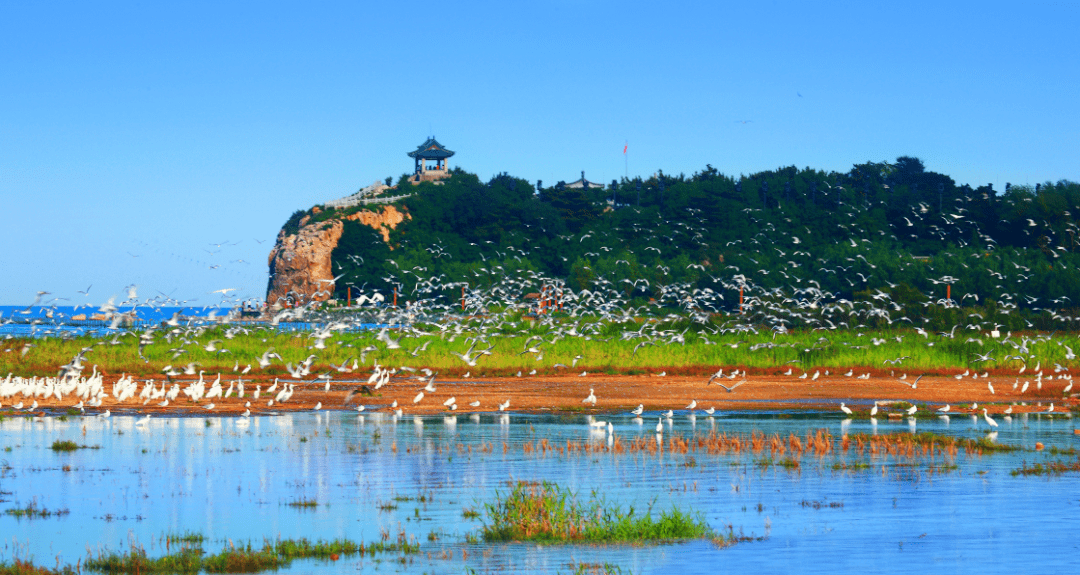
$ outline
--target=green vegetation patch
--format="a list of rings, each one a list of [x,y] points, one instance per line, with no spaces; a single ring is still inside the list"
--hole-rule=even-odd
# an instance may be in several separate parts
[[[933,447],[939,450],[962,449],[966,451],[977,451],[985,453],[1006,453],[1018,450],[1018,447],[994,442],[988,437],[983,437],[978,439],[962,438],[928,432],[923,432],[915,434],[887,434],[883,435],[859,434],[849,434],[849,439],[853,441],[860,441],[868,444],[876,442],[893,443],[908,443],[918,446]]]
[[[714,537],[715,533],[701,517],[692,515],[673,507],[654,520],[650,514],[636,515],[633,506],[624,512],[621,507],[608,505],[594,493],[586,503],[579,502],[574,493],[553,483],[522,482],[518,481],[509,493],[500,496],[496,503],[486,504],[487,521],[483,528],[483,538],[488,541],[534,541],[544,543],[577,542],[603,542],[618,543],[663,542]]]
[[[68,452],[75,451],[79,449],[98,449],[101,447],[99,446],[79,445],[73,441],[67,440],[55,440],[51,445],[50,449],[59,452]]]
[[[1037,463],[1031,466],[1025,465],[1017,469],[1011,471],[1011,476],[1025,476],[1060,475],[1069,472],[1080,472],[1080,459],[1074,462],[1068,462],[1054,461],[1043,464]]]
[[[30,561],[23,561],[15,559],[11,562],[0,562],[0,575],[75,575],[78,573],[76,569],[70,566],[54,569],[35,565]]]
[[[181,543],[201,545],[205,540],[205,536],[200,533],[189,531],[182,533],[172,533],[166,534],[165,539],[171,543]]]
[[[343,556],[386,553],[414,554],[419,552],[419,543],[410,542],[402,536],[396,541],[383,540],[365,545],[344,539],[328,541],[320,540],[313,542],[306,539],[264,541],[262,547],[255,547],[249,542],[243,545],[229,547],[216,554],[207,554],[201,549],[202,535],[189,533],[179,536],[194,544],[171,552],[161,557],[149,558],[143,548],[134,547],[125,553],[112,552],[87,559],[82,565],[88,570],[110,573],[196,573],[204,571],[208,573],[252,573],[283,568],[296,559],[314,559],[335,560]]]
[[[62,516],[71,513],[68,509],[51,510],[37,507],[36,503],[32,502],[25,507],[6,509],[3,514],[20,518],[46,518],[54,516]]]
[[[83,564],[84,569],[109,573],[197,573],[203,568],[203,553],[201,549],[186,547],[158,558],[149,558],[143,548],[133,548],[126,553],[110,553],[88,558]]]

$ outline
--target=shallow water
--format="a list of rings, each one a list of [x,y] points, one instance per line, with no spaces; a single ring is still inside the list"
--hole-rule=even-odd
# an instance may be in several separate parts
[[[1077,475],[1014,477],[1009,472],[1025,463],[1076,460],[1076,456],[1029,451],[977,456],[960,451],[953,459],[907,461],[852,453],[802,457],[798,469],[758,465],[763,454],[651,453],[527,453],[523,446],[546,439],[557,448],[569,441],[605,444],[605,436],[588,428],[585,417],[489,414],[423,417],[324,412],[253,418],[170,417],[141,422],[134,417],[6,418],[0,425],[0,457],[8,467],[0,480],[4,510],[36,502],[37,508],[71,510],[66,516],[30,519],[0,515],[0,551],[4,559],[32,557],[38,564],[74,563],[94,549],[126,550],[130,540],[145,546],[150,556],[164,553],[160,540],[166,532],[201,532],[209,539],[203,548],[215,552],[229,543],[267,538],[347,538],[368,543],[403,530],[423,551],[398,564],[395,556],[345,558],[337,562],[296,561],[285,571],[304,572],[524,572],[572,572],[578,563],[611,563],[634,573],[728,570],[826,572],[867,568],[885,572],[910,572],[913,566],[1009,573],[1032,568],[1058,573],[1077,567],[1080,479]],[[655,546],[612,546],[467,543],[466,535],[479,533],[481,520],[463,518],[463,509],[481,510],[512,480],[553,480],[586,496],[595,489],[609,501],[640,510],[677,507],[698,512],[718,531],[733,530],[767,538],[722,549],[707,541]],[[825,428],[837,439],[845,432],[907,433],[913,429],[974,438],[983,437],[987,427],[981,418],[857,421],[845,422],[831,414],[699,415],[678,414],[665,424],[665,435],[718,432],[798,434]],[[1031,448],[1037,440],[1060,449],[1079,447],[1073,419],[1031,416],[999,421],[998,442]],[[631,415],[608,416],[623,443],[642,435],[653,441],[657,414],[637,421]],[[101,448],[58,454],[48,448],[58,438]],[[869,470],[833,471],[836,462],[869,463]],[[288,503],[314,499],[317,508],[296,508]]]

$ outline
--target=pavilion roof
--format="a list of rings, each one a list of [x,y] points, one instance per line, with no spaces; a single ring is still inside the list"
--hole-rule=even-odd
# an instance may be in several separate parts
[[[430,137],[414,151],[408,153],[408,156],[421,159],[441,159],[448,158],[454,155],[453,151],[447,149],[437,142],[434,137]]]

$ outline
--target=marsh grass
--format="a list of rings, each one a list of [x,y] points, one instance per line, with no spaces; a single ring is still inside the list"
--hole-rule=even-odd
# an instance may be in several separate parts
[[[632,506],[624,512],[621,507],[609,505],[594,493],[582,504],[570,490],[548,482],[537,483],[518,481],[506,495],[497,493],[498,501],[486,505],[487,519],[482,529],[483,538],[488,541],[530,541],[544,543],[578,542],[627,543],[667,542],[680,540],[714,537],[714,533],[701,517],[691,515],[674,508],[660,513],[655,520],[648,511],[638,516]]]
[[[298,508],[305,508],[310,509],[317,508],[319,504],[316,499],[300,499],[287,503],[288,506]]]
[[[1045,464],[1037,463],[1033,465],[1029,466],[1025,464],[1019,468],[1015,469],[1009,473],[1013,476],[1030,476],[1059,475],[1070,472],[1080,472],[1080,458],[1076,461],[1072,462],[1052,461]]]
[[[266,541],[259,548],[250,543],[229,546],[217,554],[207,554],[201,549],[202,536],[161,557],[149,558],[142,547],[133,546],[125,553],[104,553],[88,558],[82,565],[87,570],[109,573],[153,574],[158,573],[251,573],[284,568],[296,559],[313,559],[332,560],[343,556],[385,554],[419,554],[419,544],[408,540],[402,533],[396,541],[390,541],[387,536],[382,540],[365,545],[344,539],[311,541],[307,539],[297,539]]]
[[[46,567],[33,565],[32,561],[24,561],[17,559],[10,562],[0,562],[0,575],[77,575],[78,571],[74,568],[70,566],[65,566],[52,569]]]
[[[592,333],[587,337],[569,337],[542,344],[545,360],[537,362],[531,354],[519,355],[530,335],[546,336],[550,327],[541,323],[505,322],[488,339],[494,346],[492,356],[483,356],[476,367],[466,366],[449,352],[464,352],[470,345],[465,339],[483,329],[490,333],[490,326],[481,327],[482,320],[461,320],[462,334],[448,338],[437,335],[402,335],[400,349],[390,350],[375,339],[379,330],[335,333],[335,344],[318,351],[317,370],[325,370],[357,355],[357,350],[372,344],[379,349],[368,356],[368,366],[374,358],[382,364],[432,368],[449,377],[471,371],[474,377],[511,376],[518,371],[536,368],[541,375],[586,371],[619,374],[640,374],[666,370],[669,375],[709,375],[719,366],[747,369],[753,374],[778,374],[794,360],[793,376],[816,368],[853,369],[879,377],[893,372],[952,374],[971,368],[997,375],[1015,374],[1022,362],[1004,359],[1006,353],[994,353],[995,361],[973,363],[985,346],[935,333],[922,337],[907,329],[830,331],[794,330],[778,336],[768,329],[711,334],[685,320],[655,322],[657,329],[687,329],[684,343],[659,342],[634,350],[645,339],[638,331],[642,325],[632,320],[620,323],[580,317],[555,319],[565,325],[580,324],[579,330]],[[159,336],[142,350],[147,362],[140,359],[137,337],[123,337],[118,345],[94,347],[93,362],[110,373],[124,371],[135,376],[159,374],[165,366],[196,362],[209,373],[231,373],[234,362],[252,363],[271,346],[284,359],[261,371],[256,364],[254,373],[277,376],[286,374],[284,362],[298,363],[312,353],[310,333],[263,325],[253,327],[248,334],[224,340],[230,354],[207,353],[201,346],[212,339],[225,339],[223,327],[203,328],[180,359],[172,359],[176,342]],[[25,357],[14,354],[0,355],[0,371],[26,375],[53,375],[83,348],[95,344],[100,338],[84,336],[69,339],[41,338]],[[1067,360],[1062,347],[1042,340],[1029,343],[1030,351],[1048,365],[1056,362],[1068,368],[1080,365],[1074,360]],[[584,357],[573,370],[556,367],[559,363],[568,365],[577,354]],[[886,370],[885,361],[907,356],[903,362]],[[436,334],[439,328],[418,323],[417,329]],[[410,352],[427,342],[427,351],[414,358]],[[1059,387],[1047,390],[1047,398],[1060,393]],[[888,342],[874,346],[874,338]]]
[[[817,510],[825,508],[836,509],[844,508],[843,502],[832,501],[834,502],[815,500],[802,500],[799,505],[804,508],[811,508]]]
[[[621,575],[624,573],[632,573],[629,571],[625,571],[620,567],[616,565],[608,563],[583,563],[571,563],[566,565],[574,570],[570,572],[574,575]]]
[[[193,547],[185,547],[161,557],[155,558],[148,557],[144,549],[135,546],[126,553],[110,553],[88,558],[83,562],[83,567],[88,570],[110,573],[197,573],[203,568],[203,550]]]
[[[65,509],[51,510],[38,507],[35,502],[32,502],[21,508],[13,508],[4,510],[4,514],[18,518],[46,518],[56,516],[63,516],[69,514],[71,510]]]
[[[197,532],[187,531],[182,533],[167,533],[164,537],[167,543],[188,544],[201,545],[205,540],[205,536]]]
[[[743,542],[763,541],[766,537],[762,536],[746,535],[740,531],[740,533],[736,533],[732,525],[727,525],[727,533],[717,534],[710,539],[715,545],[722,548],[731,546]]]

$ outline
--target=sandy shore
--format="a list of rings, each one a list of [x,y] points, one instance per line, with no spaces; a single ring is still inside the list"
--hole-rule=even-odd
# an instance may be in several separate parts
[[[166,407],[158,407],[159,399],[145,405],[137,396],[119,405],[110,395],[96,411],[139,414],[212,414],[235,415],[244,411],[249,401],[251,412],[312,410],[320,401],[323,409],[342,410],[364,405],[366,410],[388,410],[394,400],[405,413],[422,414],[446,412],[443,402],[454,396],[459,413],[496,411],[498,404],[510,400],[508,411],[538,413],[548,412],[607,413],[628,411],[641,404],[646,411],[683,410],[694,399],[699,411],[713,407],[718,411],[837,410],[841,400],[858,411],[868,411],[874,401],[885,402],[884,413],[900,411],[887,402],[915,402],[924,413],[950,403],[954,413],[970,413],[972,403],[999,414],[1012,405],[1013,413],[1046,412],[1052,402],[1056,413],[1064,413],[1078,404],[1077,393],[1063,399],[1064,380],[1044,381],[1041,391],[1033,381],[1025,395],[1012,388],[1012,382],[991,378],[996,393],[989,392],[986,379],[923,376],[916,389],[890,377],[873,377],[867,381],[841,375],[823,376],[816,381],[789,376],[750,376],[731,393],[716,384],[706,386],[707,378],[679,376],[622,376],[590,375],[578,376],[435,380],[436,392],[426,392],[419,403],[412,402],[426,383],[413,379],[395,378],[371,395],[360,395],[348,406],[343,405],[346,395],[367,381],[332,380],[330,392],[325,391],[325,382],[282,379],[278,389],[286,382],[295,384],[295,394],[285,404],[266,405],[270,398],[265,391],[257,401],[250,393],[259,385],[265,390],[274,383],[272,377],[243,378],[247,397],[216,398],[195,404],[183,395]],[[40,409],[54,411],[73,406],[78,400],[37,399]],[[29,404],[34,400],[18,396],[4,401],[0,414],[12,414],[12,404]],[[581,402],[594,388],[597,401],[594,407]],[[237,377],[223,374],[222,383],[225,390]],[[115,377],[106,377],[106,389],[111,391]],[[195,378],[178,379],[174,380],[184,386]],[[468,406],[473,401],[480,401],[479,407]],[[215,408],[206,411],[205,406],[212,402]],[[139,380],[140,392],[146,379]],[[725,386],[734,381],[723,379]]]

